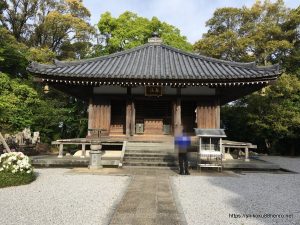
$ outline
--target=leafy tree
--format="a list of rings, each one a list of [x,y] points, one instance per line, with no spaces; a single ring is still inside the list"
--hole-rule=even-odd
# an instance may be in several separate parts
[[[83,129],[86,133],[85,125],[86,123],[86,106],[81,102],[74,103],[69,101],[69,97],[57,91],[53,91],[48,95],[44,95],[42,91],[42,87],[38,84],[32,82],[31,77],[27,75],[26,68],[29,60],[37,61],[43,63],[48,63],[54,58],[55,54],[47,48],[29,48],[23,44],[18,42],[4,27],[0,28],[0,71],[0,106],[0,130],[3,132],[14,132],[22,130],[26,127],[30,127],[41,132],[42,141],[49,142],[54,139],[61,138],[67,138],[84,136]],[[63,128],[58,125],[63,124]]]
[[[209,28],[208,32],[204,35],[202,39],[195,43],[194,48],[197,52],[219,58],[236,61],[253,61],[255,60],[260,64],[266,65],[271,62],[280,62],[281,59],[290,53],[293,45],[287,38],[289,34],[284,32],[282,24],[289,18],[289,11],[284,5],[283,0],[277,0],[276,2],[264,1],[262,4],[259,0],[250,8],[244,7],[240,9],[236,8],[222,8],[216,10],[213,17],[206,24]]]
[[[40,17],[31,40],[35,46],[49,47],[53,51],[59,53],[60,48],[63,42],[67,41],[70,42],[76,42],[85,41],[90,39],[90,35],[94,33],[94,29],[87,21],[90,16],[90,12],[84,7],[81,1],[77,0],[65,0],[51,11],[43,17]]]
[[[79,59],[92,57],[93,47],[92,43],[87,41],[83,41],[71,43],[70,41],[64,41],[61,46],[60,49],[60,54],[58,57],[59,59],[68,60]]]
[[[18,41],[21,41],[27,34],[30,29],[30,25],[29,21],[35,17],[38,8],[39,2],[38,0],[12,0],[10,1],[6,1],[0,4],[4,7],[4,16],[0,17],[0,20],[3,26],[9,30],[11,30],[12,33]]]
[[[228,136],[236,140],[245,141],[252,141],[259,144],[261,148],[263,148],[269,152],[294,155],[299,154],[300,152],[296,152],[296,146],[299,145],[300,135],[300,81],[296,76],[284,74],[278,80],[275,84],[267,88],[265,93],[262,97],[259,93],[255,93],[243,99],[239,100],[234,104],[223,107],[222,112],[222,117]],[[285,143],[285,148],[282,148],[281,144]]]
[[[33,114],[31,109],[35,107],[39,104],[38,93],[32,88],[25,84],[20,83],[20,79],[12,79],[6,74],[0,72],[0,109],[1,119],[0,117],[1,123],[1,130],[9,131],[18,130],[24,129],[24,127],[28,127],[32,125],[33,121],[32,122]]]
[[[58,55],[64,55],[62,46],[65,41],[70,43],[68,51],[70,51],[70,47],[73,47],[73,57],[84,57],[78,47],[75,43],[86,42],[90,41],[94,34],[95,30],[89,23],[90,13],[80,0],[21,0],[17,1],[13,0],[8,0],[6,4],[0,5],[0,12],[3,11],[3,16],[0,17],[0,20],[3,26],[12,33],[16,40],[24,43],[30,47],[36,47],[40,49],[44,49],[48,48]]]
[[[216,10],[213,17],[207,22],[208,32],[204,35],[202,39],[195,43],[194,48],[197,52],[211,56],[228,60],[241,61],[255,61],[259,64],[264,65],[282,62],[283,68],[290,73],[282,75],[275,84],[265,89],[265,95],[260,92],[255,93],[223,107],[221,111],[222,115],[222,119],[229,137],[235,140],[246,141],[252,141],[258,144],[260,148],[275,153],[288,153],[292,155],[300,153],[295,151],[295,147],[299,142],[300,136],[299,123],[300,115],[299,108],[300,104],[299,93],[299,78],[292,73],[298,74],[299,68],[299,8],[292,10],[286,8],[282,0],[278,0],[275,2],[266,1],[262,2],[258,1],[250,8],[222,8]]]
[[[283,64],[287,71],[288,72],[297,74],[298,78],[300,78],[300,5],[298,8],[291,10],[289,14],[288,19],[283,25],[283,29],[288,35],[288,39],[292,44],[293,42],[293,47],[290,53],[290,55],[283,59]]]
[[[5,0],[0,0],[0,22],[2,20],[3,16],[3,10],[7,8],[7,4]]]
[[[26,58],[26,54],[27,48],[24,44],[17,42],[15,38],[10,34],[8,30],[2,27],[0,27],[0,71],[9,73],[13,76],[25,76],[26,72],[25,69],[27,65],[28,62]]]
[[[27,50],[26,57],[28,61],[33,61],[46,64],[52,63],[56,56],[54,52],[52,52],[49,48],[45,47],[45,48],[32,47]]]
[[[0,109],[1,119],[0,129],[3,131],[15,132],[29,126],[33,129],[41,131],[42,141],[48,141],[59,138],[67,138],[85,136],[87,123],[86,118],[86,105],[80,101],[70,102],[70,97],[60,92],[53,90],[50,95],[44,95],[39,84],[32,82],[32,77],[25,71],[29,61],[35,61],[43,63],[51,63],[54,58],[66,59],[82,58],[88,55],[89,49],[91,45],[90,40],[92,34],[93,36],[94,29],[88,22],[90,15],[89,11],[85,8],[80,0],[58,0],[16,1],[13,0],[9,1],[0,1],[0,71],[2,71],[0,80],[3,85],[0,91],[1,97]]]
[[[158,33],[166,44],[185,50],[190,51],[193,49],[190,43],[188,43],[186,37],[181,35],[179,29],[175,28],[175,27],[164,22],[159,21],[158,18],[154,17],[150,20],[146,18],[138,16],[137,14],[127,11],[126,11],[117,18],[112,17],[112,15],[108,12],[102,14],[98,26],[99,30],[101,34],[101,38],[104,39],[102,45],[101,44],[103,54],[108,54],[123,50],[128,49],[147,43],[149,37],[151,37],[153,32],[158,32]]]
[[[72,138],[82,136],[84,136],[87,128],[86,125],[86,106],[81,102],[78,104],[71,104],[68,97],[54,99],[52,96],[45,96],[40,89],[35,90],[29,82],[25,82],[19,78],[10,78],[6,73],[0,73],[0,130],[4,132],[9,132],[13,133],[22,130],[26,127],[30,127],[34,130],[40,131],[42,139],[45,142],[60,138]]]

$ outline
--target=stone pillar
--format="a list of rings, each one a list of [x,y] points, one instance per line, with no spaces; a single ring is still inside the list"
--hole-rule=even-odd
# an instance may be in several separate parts
[[[86,154],[86,144],[82,144],[82,151],[81,158],[85,158]]]
[[[249,162],[250,161],[249,156],[249,151],[248,147],[245,147],[245,162]]]
[[[59,153],[58,158],[62,158],[63,156],[63,145],[62,142],[59,146]]]

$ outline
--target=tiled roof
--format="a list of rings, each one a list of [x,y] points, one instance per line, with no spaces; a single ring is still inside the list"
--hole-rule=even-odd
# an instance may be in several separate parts
[[[240,63],[216,59],[195,54],[188,53],[160,43],[149,43],[144,45],[128,50],[113,54],[96,58],[67,62],[55,61],[55,65],[44,65],[33,62],[27,69],[31,72],[37,74],[43,77],[52,77],[72,79],[84,79],[101,80],[112,79],[120,80],[124,79],[139,80],[179,80],[212,81],[216,81],[255,80],[266,80],[275,79],[280,74],[279,65],[267,67],[258,67],[253,63]]]

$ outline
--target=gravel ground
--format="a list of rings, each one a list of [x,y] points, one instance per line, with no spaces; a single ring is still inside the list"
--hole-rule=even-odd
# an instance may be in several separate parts
[[[277,164],[278,165],[282,168],[285,169],[296,172],[300,173],[300,157],[296,157],[294,158],[290,157],[272,156],[260,156],[259,158],[266,161]]]
[[[66,173],[69,169],[41,169],[36,170],[39,174],[36,181],[28,185],[23,186],[0,189],[0,208],[1,224],[9,225],[13,224],[24,225],[58,224],[60,225],[64,224],[73,225],[82,224],[86,225],[93,224],[106,224],[113,210],[113,208],[122,196],[128,184],[130,178],[122,176],[101,176],[97,175],[77,174]]]
[[[223,176],[218,177],[198,176],[178,176],[172,178],[173,185],[179,200],[188,225],[210,224],[211,225],[223,224],[256,225],[276,224],[280,225],[295,224],[300,225],[300,197],[299,193],[300,181],[300,174],[278,174],[256,173],[245,173],[247,174],[227,177]],[[285,215],[291,215],[293,218],[239,218],[247,215],[261,215],[267,217],[274,214]],[[230,218],[229,214],[235,214]]]

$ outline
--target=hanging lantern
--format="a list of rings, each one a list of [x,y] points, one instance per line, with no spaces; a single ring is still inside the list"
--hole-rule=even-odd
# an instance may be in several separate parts
[[[43,90],[45,94],[49,93],[49,88],[48,84],[46,84],[43,89]]]

